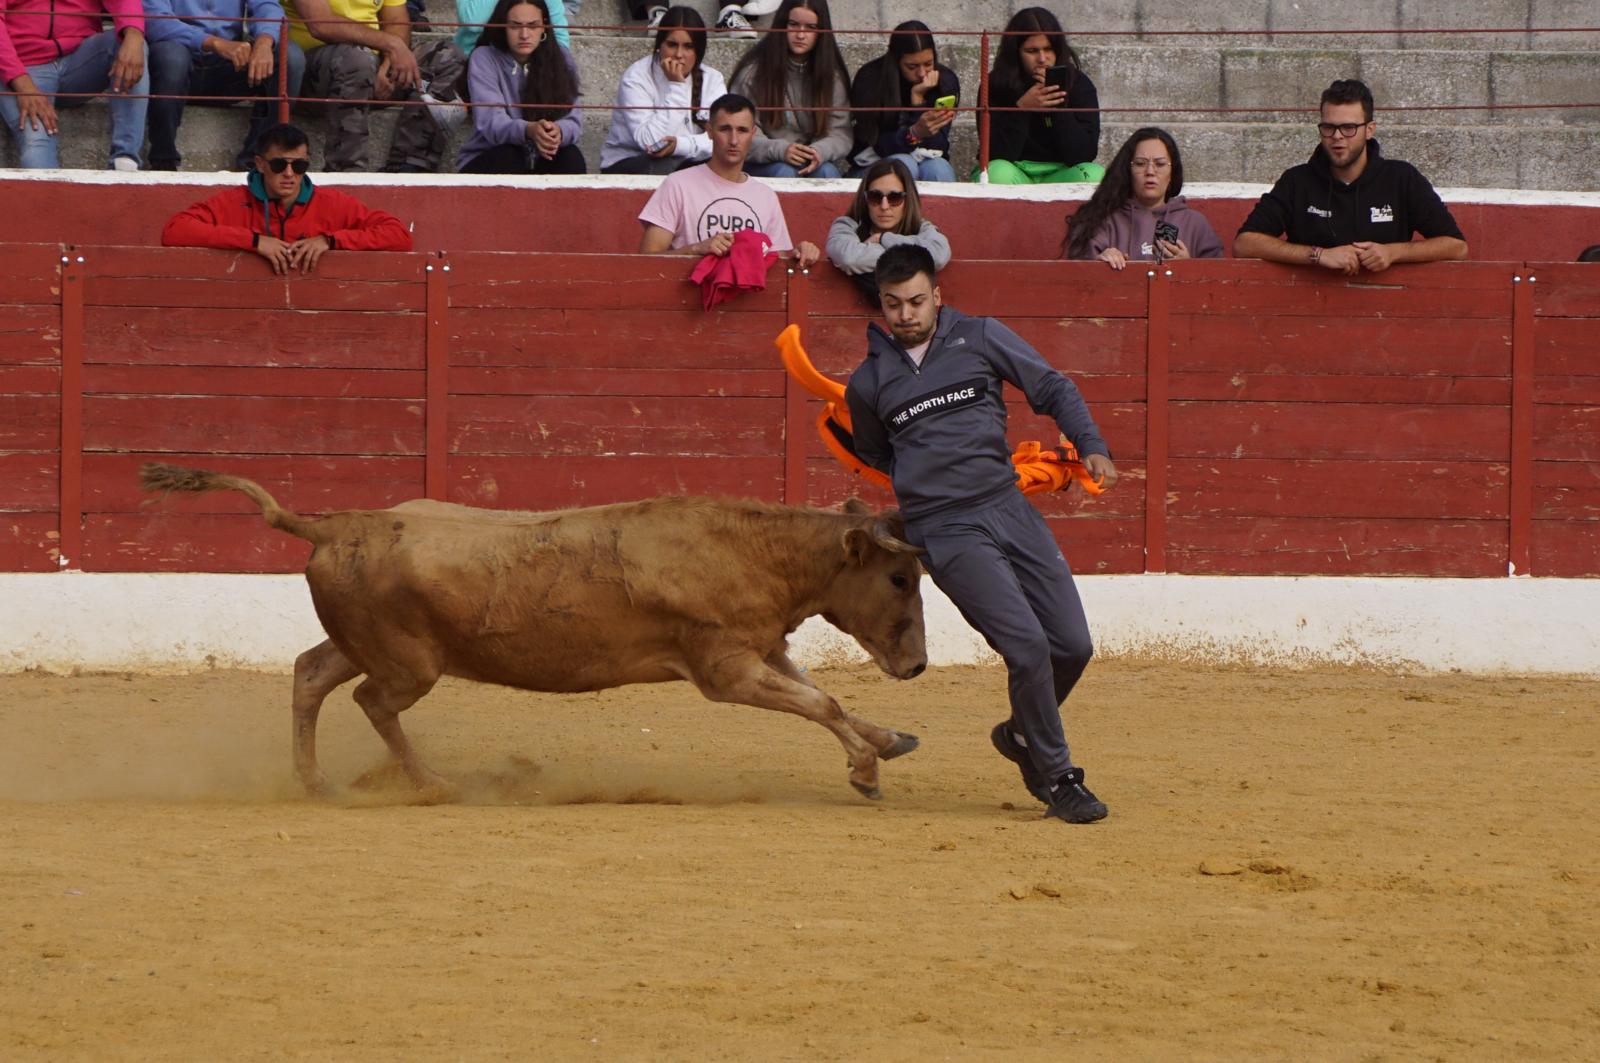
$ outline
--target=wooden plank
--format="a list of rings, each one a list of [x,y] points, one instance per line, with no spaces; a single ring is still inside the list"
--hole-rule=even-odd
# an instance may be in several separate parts
[[[732,369],[630,369],[489,367],[479,368],[455,366],[449,373],[449,391],[456,395],[535,395],[687,397],[782,397],[786,374],[780,369],[756,370]]]
[[[1121,462],[1134,459],[1142,461],[1146,456],[1146,412],[1144,403],[1108,403],[1090,401],[1090,411],[1111,451],[1114,461]],[[1008,436],[1013,447],[1022,441],[1036,440],[1046,447],[1054,446],[1060,434],[1059,427],[1047,417],[1035,414],[1016,390],[1007,389]]]
[[[1509,410],[1495,407],[1336,403],[1240,403],[1183,401],[1172,403],[1172,450],[1175,457],[1196,458],[1245,457],[1291,459],[1508,461]]]
[[[87,366],[84,377],[87,394],[358,398],[422,399],[424,391],[424,373],[413,371],[169,366],[151,365],[123,366]]]
[[[4,243],[0,246],[0,304],[27,304],[59,306],[60,295],[62,248],[55,244],[28,244]]]
[[[1587,375],[1555,376],[1539,375],[1533,385],[1533,399],[1536,404],[1595,406],[1600,406],[1600,376]]]
[[[773,341],[786,324],[780,313],[703,313],[696,304],[692,309],[640,306],[617,309],[551,309],[535,314],[523,308],[464,309],[454,303],[449,319],[453,366],[507,366],[561,369],[782,369]]]
[[[1593,264],[1563,263],[1531,263],[1527,265],[1528,274],[1535,277],[1533,300],[1534,313],[1540,317],[1600,319],[1600,277],[1593,268]]]
[[[57,512],[52,508],[47,511],[0,513],[0,572],[52,572],[58,570],[59,540]]]
[[[1446,327],[1435,316],[1371,317],[1336,314],[1323,317],[1273,309],[1258,313],[1173,313],[1174,370],[1185,373],[1202,371],[1283,374],[1478,377],[1506,377],[1510,371],[1511,334],[1509,314],[1479,319],[1451,319]]]
[[[1600,578],[1600,521],[1534,520],[1532,529],[1533,570],[1542,576],[1561,578]]]
[[[1170,319],[1171,287],[1169,270],[1148,270],[1149,306],[1147,341],[1146,447],[1147,487],[1145,498],[1143,537],[1145,571],[1164,572],[1167,568],[1166,556],[1170,425]]]
[[[31,512],[53,511],[59,500],[59,454],[55,451],[0,451],[0,511]]]
[[[1293,373],[1208,371],[1173,373],[1172,390],[1174,398],[1190,400],[1232,400],[1262,402],[1366,402],[1453,405],[1509,405],[1511,387],[1509,377],[1403,376],[1377,375],[1333,375]]]
[[[380,454],[421,455],[423,444],[423,412],[421,402],[375,399],[210,397],[206,396],[92,396],[86,399],[86,446],[91,450],[112,451],[307,454]]]
[[[426,253],[342,251],[323,257],[312,275],[275,276],[270,265],[253,251],[197,248],[170,248],[153,245],[102,245],[78,251],[86,256],[86,269],[92,278],[112,280],[127,279],[171,280],[236,278],[248,283],[262,281],[291,285],[362,283],[414,284],[420,289]]]
[[[1442,519],[1506,519],[1508,514],[1509,466],[1504,463],[1247,459],[1198,460],[1182,458],[1171,463],[1170,510],[1173,517],[1240,516]]]
[[[806,418],[809,396],[799,382],[786,373],[784,382],[783,501],[790,505],[803,505],[808,493],[806,462]],[[798,270],[790,266],[787,270],[786,303],[787,324],[803,327],[807,319],[810,303],[809,270]]]
[[[90,514],[84,522],[83,567],[88,572],[294,572],[303,570],[311,550],[310,544],[265,525],[259,516],[236,514],[172,512]]]
[[[1509,522],[1507,556],[1508,572],[1513,575],[1531,575],[1531,524],[1533,508],[1534,414],[1535,355],[1533,333],[1533,285],[1522,274],[1513,277],[1513,347],[1510,442]]]
[[[35,395],[58,396],[60,392],[61,372],[59,366],[39,365],[7,366],[0,365],[0,395]]]
[[[1534,520],[1583,520],[1600,521],[1600,463],[1536,461],[1534,465]],[[1593,530],[1600,536],[1600,524]]]
[[[1147,304],[1146,279],[1142,270],[1116,273],[1098,265],[1059,261],[957,260],[940,273],[938,280],[943,302],[973,316],[998,316],[1013,325],[1013,319],[1075,317],[1144,318]],[[869,320],[875,316],[852,282],[840,275],[827,279],[828,270],[823,270],[813,309],[818,315],[853,317]]]
[[[0,365],[58,364],[60,356],[60,316],[59,305],[0,305]]]
[[[355,279],[337,280],[326,276],[241,278],[110,277],[101,275],[86,280],[86,299],[89,305],[107,307],[203,308],[241,310],[329,310],[422,313],[425,289],[419,278],[404,282],[376,282]]]
[[[1597,354],[1600,350],[1600,321],[1590,318],[1561,318],[1543,317],[1535,319],[1534,332],[1536,368],[1541,380],[1547,376],[1580,375],[1594,374],[1597,370]],[[1536,304],[1539,297],[1539,285],[1535,284],[1533,293]]]
[[[421,319],[408,313],[343,311],[251,310],[192,307],[175,311],[167,307],[90,307],[86,309],[86,359],[92,363],[139,365],[199,365],[259,367],[355,368],[417,370],[423,369],[423,331]]]
[[[783,402],[775,399],[606,397],[458,396],[453,400],[450,415],[451,454],[567,455],[584,458],[612,455],[660,455],[667,454],[745,456],[781,454]]]
[[[220,492],[191,496],[150,496],[139,489],[137,478],[138,465],[149,460],[220,471],[245,477],[262,485],[280,504],[303,514],[318,514],[347,509],[380,509],[423,496],[423,466],[421,457],[260,455],[221,455],[210,451],[194,453],[147,453],[87,454],[84,463],[84,504],[86,512],[161,512],[259,514],[259,508],[238,492]]]
[[[1442,263],[1394,267],[1379,276],[1348,277],[1296,267],[1222,260],[1190,263],[1174,283],[1173,309],[1174,313],[1231,316],[1274,315],[1320,317],[1353,322],[1365,317],[1428,318],[1449,320],[1510,317],[1509,265],[1490,263]]]
[[[1506,539],[1505,522],[1306,517],[1172,518],[1170,522],[1169,570],[1193,574],[1242,575],[1401,575],[1466,577],[1504,576]]]
[[[752,457],[685,455],[616,455],[579,461],[564,457],[476,455],[452,455],[448,499],[463,504],[492,508],[542,510],[606,504],[665,495],[699,495],[753,497],[777,502],[783,493],[783,465],[780,454]]]
[[[59,566],[68,569],[80,568],[82,547],[82,459],[84,447],[84,403],[82,383],[84,348],[84,313],[85,273],[82,256],[74,253],[70,263],[63,264],[61,271],[61,374],[59,394],[60,437],[56,442],[59,454],[58,495]]]
[[[1145,562],[1142,538],[1142,515],[1119,519],[1108,519],[1065,517],[1047,518],[1047,522],[1064,556],[1073,572],[1080,575],[1130,574],[1143,572]]]
[[[1533,455],[1536,460],[1600,462],[1600,405],[1552,405],[1538,404],[1533,407]]]
[[[426,265],[426,288],[427,320],[426,324],[425,493],[429,499],[443,500],[447,494],[448,428],[450,373],[449,306],[449,263],[441,259]]]
[[[451,306],[456,309],[498,307],[534,310],[662,308],[668,310],[701,310],[701,290],[687,279],[698,260],[682,256],[461,253],[452,252]],[[765,291],[742,294],[717,308],[716,315],[783,312],[782,264],[770,267]]]

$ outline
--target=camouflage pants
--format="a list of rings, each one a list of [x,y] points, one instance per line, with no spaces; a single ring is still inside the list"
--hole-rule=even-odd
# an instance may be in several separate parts
[[[365,47],[341,44],[325,44],[307,52],[303,93],[311,97],[363,100],[373,97],[378,64],[377,55]],[[369,166],[369,105],[316,104],[325,114],[328,126],[322,168],[330,172],[367,170]],[[385,169],[408,167],[436,171],[445,151],[447,138],[424,106],[413,105],[402,107]],[[465,68],[465,56],[451,39],[423,42],[415,51],[423,80],[453,88]],[[396,99],[416,99],[419,91],[411,89]]]

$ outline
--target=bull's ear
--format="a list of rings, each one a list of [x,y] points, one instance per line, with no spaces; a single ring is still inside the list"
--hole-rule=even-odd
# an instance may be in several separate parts
[[[845,514],[857,516],[870,514],[872,511],[870,507],[858,497],[851,497],[841,504],[840,511]]]
[[[872,541],[880,548],[893,553],[920,555],[925,553],[924,549],[910,544],[900,537],[903,533],[903,524],[896,518],[892,520],[878,519],[872,526]]]
[[[866,531],[860,528],[851,528],[845,532],[842,538],[842,543],[847,560],[851,565],[860,566],[865,563],[873,546],[873,537]]]

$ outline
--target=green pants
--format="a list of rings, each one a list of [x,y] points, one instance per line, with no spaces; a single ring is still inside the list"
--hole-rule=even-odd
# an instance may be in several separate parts
[[[1049,162],[997,160],[990,161],[989,180],[993,184],[1097,183],[1103,178],[1105,171],[1103,166],[1093,162],[1071,165]],[[978,179],[981,171],[974,170],[974,180]]]

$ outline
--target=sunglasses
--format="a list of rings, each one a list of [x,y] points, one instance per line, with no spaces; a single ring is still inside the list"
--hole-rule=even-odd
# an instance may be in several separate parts
[[[881,205],[885,203],[892,205],[899,205],[905,201],[906,193],[902,191],[867,190],[866,195],[869,202],[874,205]]]
[[[308,159],[291,159],[283,157],[275,157],[267,160],[268,168],[275,174],[281,174],[288,168],[292,166],[294,173],[302,175],[308,171],[310,164]]]

